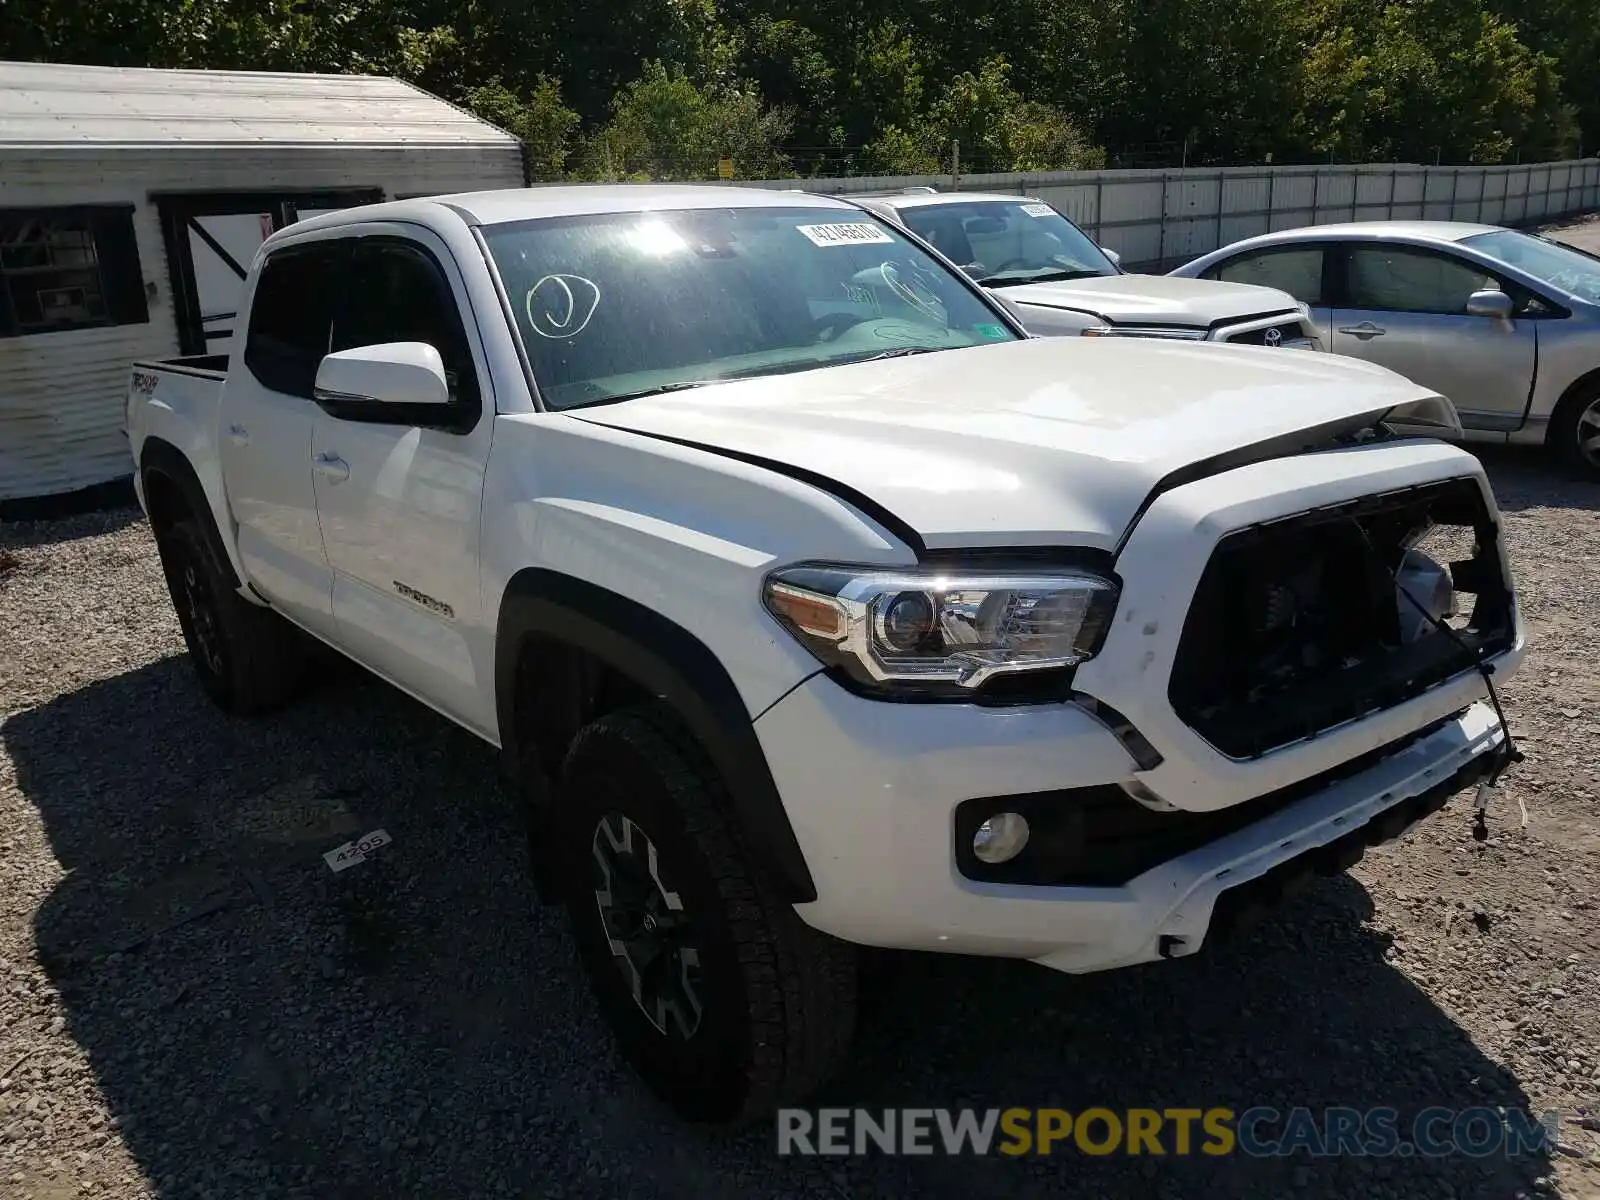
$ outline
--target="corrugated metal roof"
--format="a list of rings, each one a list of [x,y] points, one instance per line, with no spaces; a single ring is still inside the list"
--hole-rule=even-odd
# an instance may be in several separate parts
[[[0,61],[0,145],[186,145],[295,144],[410,145],[514,142],[509,134],[409,84],[389,77],[97,67]]]

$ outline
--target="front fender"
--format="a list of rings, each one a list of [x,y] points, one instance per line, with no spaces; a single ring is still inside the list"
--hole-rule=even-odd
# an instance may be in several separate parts
[[[505,591],[497,621],[495,680],[499,732],[503,748],[516,746],[515,712],[518,668],[524,649],[533,638],[548,637],[583,651],[671,704],[703,747],[728,788],[734,816],[753,854],[791,904],[816,900],[816,890],[755,731],[752,717],[726,669],[708,647],[680,626],[639,603],[585,581],[547,569],[527,568],[513,576]]]

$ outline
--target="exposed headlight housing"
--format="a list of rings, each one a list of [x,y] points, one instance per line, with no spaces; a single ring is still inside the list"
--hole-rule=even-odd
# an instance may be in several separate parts
[[[971,698],[996,678],[1065,671],[1093,656],[1102,644],[1117,602],[1118,585],[1109,578],[1078,570],[1023,572],[917,568],[884,570],[849,566],[805,565],[773,572],[764,583],[763,598],[768,610],[826,665],[839,669],[868,690],[926,698]]]

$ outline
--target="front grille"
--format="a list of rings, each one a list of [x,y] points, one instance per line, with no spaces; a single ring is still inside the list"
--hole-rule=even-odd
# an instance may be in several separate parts
[[[1232,344],[1258,345],[1262,346],[1305,341],[1307,336],[1305,331],[1298,322],[1288,322],[1267,327],[1250,330],[1229,336],[1226,340]],[[1277,334],[1276,341],[1270,334]]]
[[[1455,479],[1386,493],[1236,531],[1218,543],[1190,605],[1169,684],[1169,699],[1176,714],[1220,752],[1235,758],[1252,758],[1404,702],[1472,666],[1478,657],[1509,648],[1514,638],[1511,595],[1501,570],[1496,528],[1475,479]],[[1393,574],[1413,546],[1448,564],[1456,591],[1474,597],[1471,614],[1448,632],[1427,628],[1409,639]],[[1451,562],[1450,540],[1471,554]]]

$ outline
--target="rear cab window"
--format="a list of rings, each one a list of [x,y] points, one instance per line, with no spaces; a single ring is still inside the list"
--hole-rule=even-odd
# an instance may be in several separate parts
[[[263,265],[252,301],[244,354],[244,365],[262,386],[282,394],[311,399],[320,362],[329,351],[332,321],[350,254],[351,240],[347,238],[289,246],[273,252]]]

